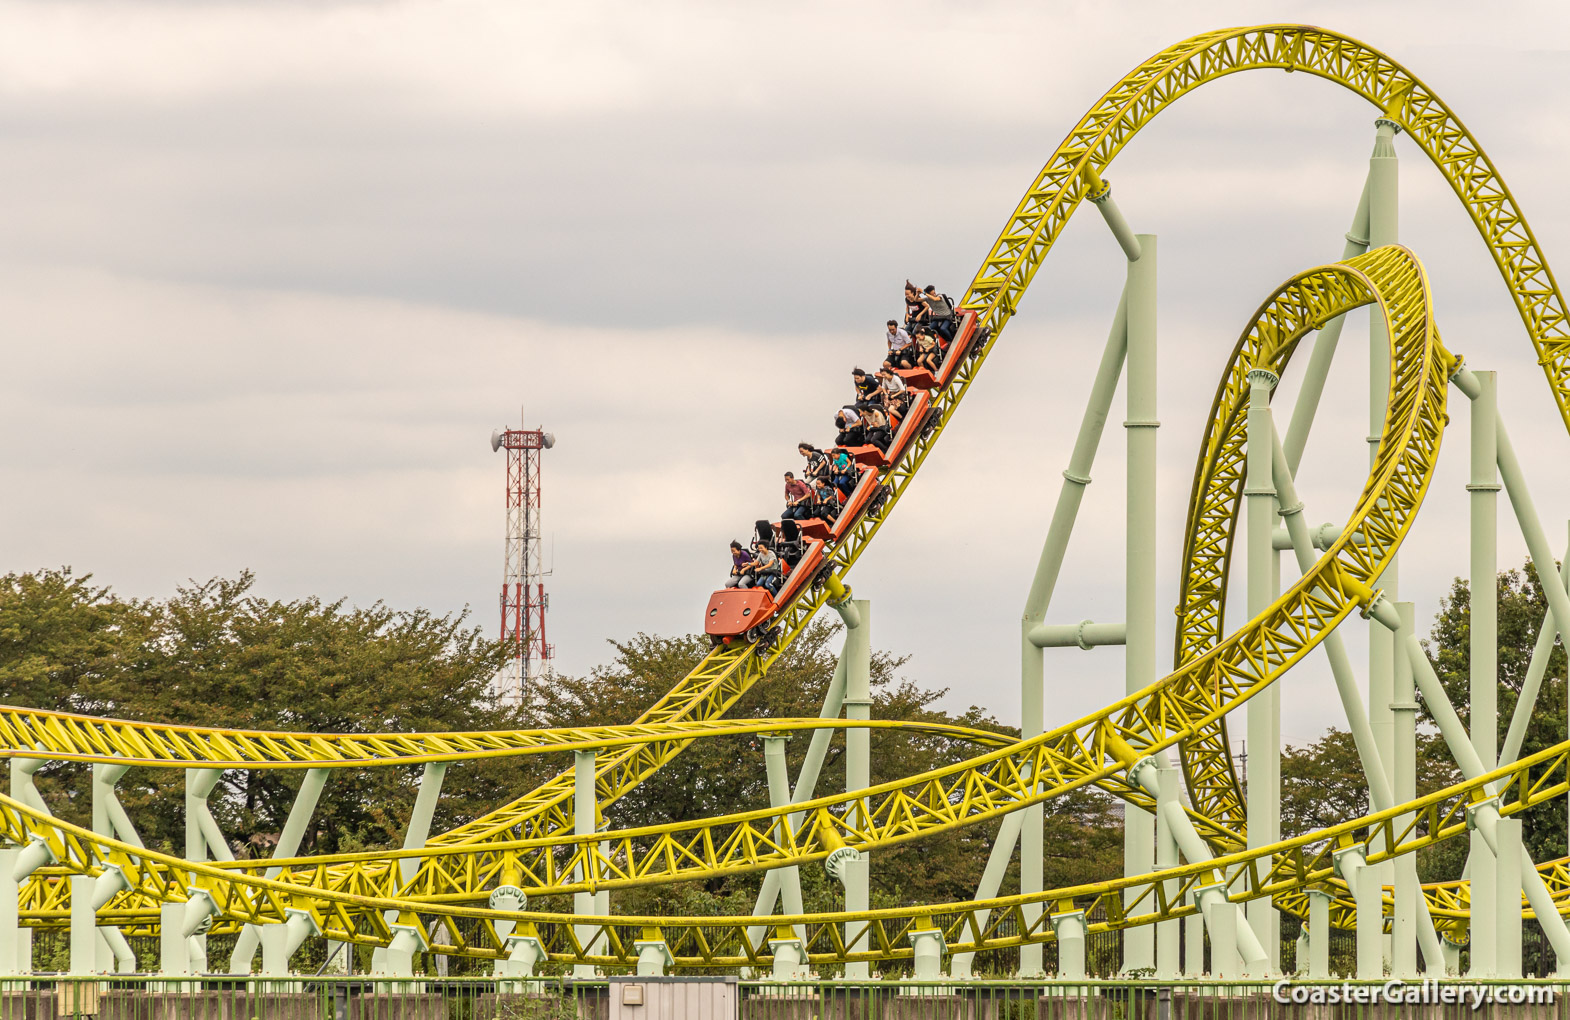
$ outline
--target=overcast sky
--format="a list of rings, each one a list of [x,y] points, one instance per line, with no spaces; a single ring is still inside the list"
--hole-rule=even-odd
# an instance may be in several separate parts
[[[495,427],[543,424],[559,441],[545,457],[544,523],[554,558],[550,631],[562,670],[581,673],[607,658],[606,639],[695,631],[732,539],[777,505],[797,439],[826,440],[853,363],[872,363],[906,277],[960,295],[1022,191],[1079,115],[1152,52],[1199,31],[1267,20],[1304,20],[1357,36],[1406,63],[1457,111],[1495,158],[1550,257],[1570,259],[1568,14],[1562,4],[1388,3],[499,3],[0,3],[0,449],[5,571],[69,565],[129,595],[165,595],[181,582],[255,569],[262,594],[472,611],[493,632],[502,564],[504,462],[486,443]],[[874,643],[909,657],[908,675],[1011,719],[1018,713],[1018,616],[1123,275],[1121,252],[1088,208],[1070,225],[940,447],[851,580],[873,604]],[[1226,354],[1257,304],[1288,274],[1339,256],[1372,148],[1374,110],[1333,84],[1263,71],[1212,84],[1161,115],[1108,173],[1134,229],[1161,236],[1161,604],[1175,601],[1181,523],[1200,433]],[[1556,547],[1570,511],[1569,443],[1499,276],[1439,174],[1402,138],[1402,236],[1430,267],[1444,339],[1475,367],[1500,370],[1503,399]],[[1366,315],[1353,317],[1300,477],[1312,521],[1344,520],[1366,465]],[[1056,622],[1122,619],[1122,396],[1050,616]],[[1440,474],[1403,562],[1402,587],[1425,629],[1450,578],[1466,571],[1466,409],[1457,403]],[[1049,652],[1049,722],[1070,720],[1123,691],[1121,655]],[[1287,687],[1284,734],[1299,743],[1342,720],[1317,662]],[[1518,564],[1525,549],[1502,507],[1501,559]]]

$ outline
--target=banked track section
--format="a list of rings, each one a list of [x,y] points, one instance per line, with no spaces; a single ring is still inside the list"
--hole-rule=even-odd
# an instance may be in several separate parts
[[[879,511],[864,518],[829,555],[834,571],[843,576],[873,537],[937,441],[1065,223],[1087,193],[1087,170],[1102,172],[1141,127],[1172,102],[1205,83],[1239,71],[1270,68],[1306,72],[1351,88],[1404,128],[1450,182],[1494,256],[1538,354],[1563,417],[1570,423],[1570,357],[1567,353],[1563,299],[1527,225],[1497,172],[1463,125],[1426,86],[1390,58],[1357,41],[1319,29],[1294,25],[1275,25],[1198,35],[1149,59],[1114,87],[1071,131],[1014,212],[961,304],[978,313],[983,330],[973,358],[960,366],[948,386],[934,394],[935,424],[888,474],[889,497]],[[684,724],[714,720],[764,674],[783,648],[800,633],[826,596],[814,590],[787,609],[770,646],[720,648],[634,725]],[[571,831],[571,771],[516,801],[431,840],[433,848],[463,847],[538,838]],[[1241,836],[1241,803],[1224,746],[1208,745],[1197,732],[1183,746],[1183,762],[1194,803],[1211,824],[1201,832],[1223,849]],[[602,805],[609,803],[648,777],[686,745],[690,736],[652,739],[602,757],[596,783]],[[325,886],[347,885],[367,876],[363,862],[338,864],[315,873]],[[432,884],[438,855],[432,855],[402,895]],[[1166,722],[1159,714],[1143,723],[1154,730]],[[469,887],[470,899],[482,896],[483,884]],[[1202,626],[1203,613],[1194,612],[1191,626]]]

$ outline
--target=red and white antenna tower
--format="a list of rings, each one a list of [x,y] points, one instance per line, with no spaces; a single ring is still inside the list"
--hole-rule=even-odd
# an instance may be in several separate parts
[[[541,451],[554,447],[555,436],[540,430],[521,429],[492,432],[492,450],[507,449],[505,561],[501,597],[501,638],[513,654],[497,680],[500,699],[518,704],[534,693],[532,679],[548,673],[554,648],[546,640],[545,617],[549,604],[542,579],[550,573],[544,567],[541,545]]]

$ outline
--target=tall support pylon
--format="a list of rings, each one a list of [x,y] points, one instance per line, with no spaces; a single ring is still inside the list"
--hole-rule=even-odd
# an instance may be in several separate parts
[[[1121,295],[1079,428],[1021,618],[1021,690],[1022,734],[1027,738],[1040,735],[1045,727],[1043,649],[1047,644],[1044,621],[1066,553],[1122,372],[1127,352],[1127,286]],[[977,891],[978,899],[995,897],[1016,844],[1020,850],[1022,892],[1040,892],[1043,885],[1044,807],[1035,804],[1003,819]],[[1111,186],[1092,173],[1085,180],[1090,200],[1096,205],[1128,259],[1139,258],[1139,246],[1111,195]],[[1039,943],[1020,947],[1020,976],[1043,974],[1043,949]],[[950,967],[955,976],[969,975],[971,954],[956,954]],[[1032,903],[1023,908],[1027,922],[1035,923],[1043,908]]]
[[[1394,738],[1393,785],[1395,802],[1406,803],[1416,799],[1416,716],[1419,709],[1410,662],[1402,655],[1397,655],[1394,663],[1392,708],[1394,715]],[[1391,974],[1401,978],[1414,978],[1419,974],[1417,956],[1420,924],[1427,922],[1419,916],[1422,896],[1417,868],[1416,855],[1406,855],[1395,862],[1395,882],[1393,900]],[[1398,601],[1395,605],[1401,619],[1401,627],[1396,633],[1397,651],[1415,631],[1415,604]],[[1398,826],[1410,824],[1412,816],[1409,812],[1398,821]]]
[[[1280,377],[1266,368],[1254,367],[1247,375],[1250,397],[1247,424],[1247,451],[1245,489],[1246,511],[1247,608],[1250,618],[1264,612],[1275,599],[1275,558],[1273,538],[1277,509],[1273,464],[1275,436],[1270,406],[1271,394]],[[1253,749],[1247,794],[1247,837],[1250,848],[1271,845],[1280,839],[1279,748],[1279,689],[1273,686],[1248,702],[1246,721],[1249,744]],[[1280,917],[1269,897],[1250,901],[1247,908],[1248,922],[1267,954],[1263,967],[1270,973],[1280,972]]]
[[[534,694],[532,680],[548,671],[554,648],[546,640],[545,616],[549,605],[542,580],[547,574],[543,562],[541,521],[542,493],[540,453],[555,446],[555,436],[542,430],[521,429],[492,432],[491,450],[507,449],[506,526],[504,573],[500,599],[501,619],[500,641],[511,650],[507,665],[497,679],[497,695],[504,701],[518,704]]]
[[[1492,769],[1497,761],[1497,508],[1500,485],[1497,470],[1497,380],[1494,372],[1473,371],[1479,386],[1479,395],[1471,401],[1469,494],[1470,528],[1469,597],[1470,627],[1469,661],[1470,741],[1485,768]],[[1496,858],[1478,830],[1471,831],[1468,874],[1471,880],[1470,975],[1478,977],[1495,977]],[[1553,626],[1550,612],[1544,628]]]
[[[574,752],[574,833],[579,836],[593,835],[598,829],[597,796],[594,783],[596,754],[593,750]],[[592,915],[595,907],[595,896],[593,892],[585,890],[574,893],[574,913],[579,916]],[[587,945],[595,939],[592,925],[579,925],[574,932],[580,945]],[[595,976],[595,968],[587,964],[576,964],[573,969],[574,977],[590,978]],[[595,875],[580,872],[579,879],[593,884]]]
[[[844,654],[847,660],[845,714],[847,720],[867,721],[871,719],[870,676],[870,601],[852,599],[859,625],[847,630]],[[846,731],[845,783],[847,792],[870,788],[870,731],[863,727]],[[860,851],[842,865],[844,870],[845,910],[852,912],[866,912],[870,907],[870,856]],[[864,960],[846,963],[845,974],[847,979],[864,980],[869,977],[869,966]],[[851,951],[865,951],[868,947],[866,935],[853,939],[853,930],[861,926],[853,922],[846,925],[846,942]],[[855,827],[865,829],[868,821],[858,810]]]
[[[1136,235],[1139,257],[1129,262],[1127,284],[1128,329],[1126,442],[1127,449],[1125,693],[1134,693],[1156,679],[1156,590],[1157,428],[1157,237],[1150,234]],[[1155,818],[1145,811],[1129,809],[1124,814],[1124,876],[1146,874],[1154,868]],[[1148,926],[1124,931],[1124,970],[1142,970],[1155,967],[1154,930]]]
[[[1399,242],[1399,165],[1393,138],[1401,128],[1395,121],[1381,117],[1375,121],[1376,137],[1368,177],[1370,250]],[[1368,691],[1370,720],[1388,781],[1394,784],[1395,734],[1393,704],[1396,645],[1394,634],[1382,627],[1369,628],[1369,668]],[[1390,389],[1391,373],[1389,339],[1382,315],[1370,314],[1369,464],[1375,463]],[[1392,556],[1384,572],[1372,584],[1384,590],[1387,599],[1397,599],[1399,586],[1399,557]],[[1381,885],[1394,885],[1395,875],[1393,861],[1374,865]],[[1383,957],[1387,965],[1391,958],[1390,940],[1386,936]]]

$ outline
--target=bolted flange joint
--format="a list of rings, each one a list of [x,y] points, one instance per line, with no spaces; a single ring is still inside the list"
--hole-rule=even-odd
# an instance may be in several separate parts
[[[1251,384],[1262,384],[1268,389],[1273,389],[1279,382],[1280,378],[1278,374],[1263,366],[1257,366],[1250,369],[1246,374],[1246,380]]]
[[[825,861],[825,870],[830,877],[843,883],[846,879],[846,870],[848,865],[861,859],[860,851],[848,846],[841,846],[829,854]]]
[[[488,901],[488,907],[493,910],[514,911],[526,909],[528,901],[526,894],[521,888],[511,885],[500,885],[489,894]]]
[[[1128,783],[1136,789],[1142,789],[1141,776],[1146,769],[1161,769],[1161,764],[1155,755],[1146,755],[1133,764],[1128,771]]]

